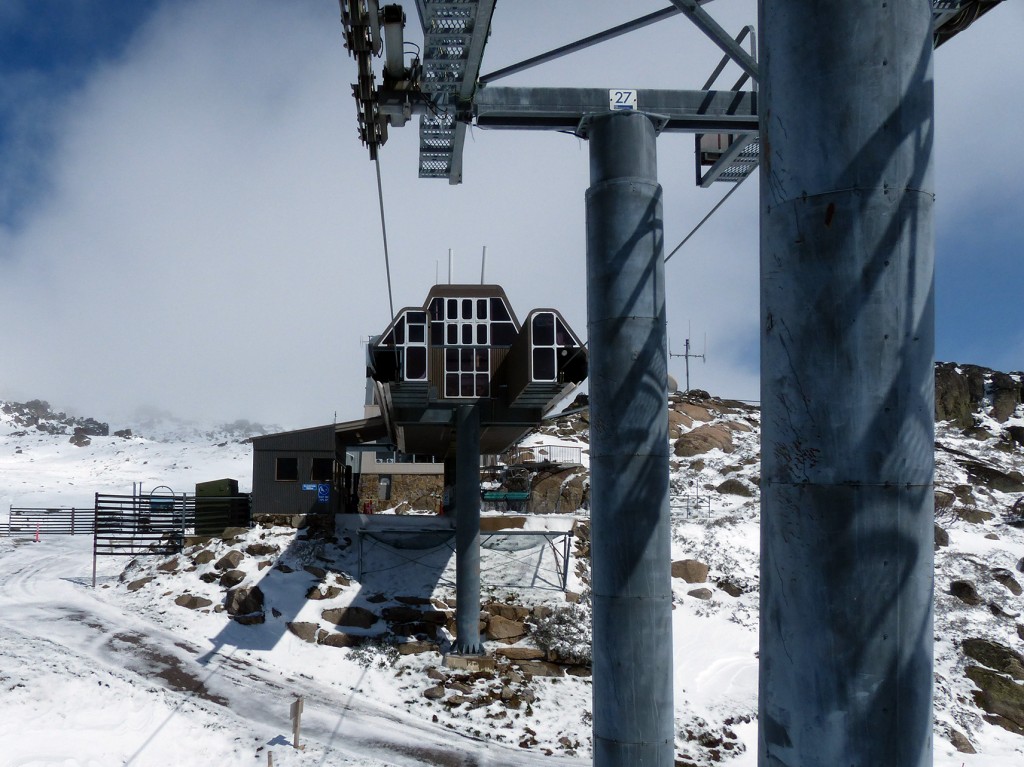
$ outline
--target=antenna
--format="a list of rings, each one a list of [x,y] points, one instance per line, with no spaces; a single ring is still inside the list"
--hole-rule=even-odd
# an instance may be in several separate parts
[[[685,361],[685,393],[690,391],[689,358],[698,358],[706,362],[706,335],[705,333],[704,350],[701,354],[695,354],[690,352],[691,345],[688,336],[685,340],[684,347],[684,352],[681,354],[672,353],[670,346],[669,353],[669,357],[682,357]]]
[[[452,284],[453,262],[453,249],[449,248],[448,253],[448,284]]]
[[[485,273],[486,259],[487,247],[485,244],[482,248],[481,267],[480,285],[485,284]]]

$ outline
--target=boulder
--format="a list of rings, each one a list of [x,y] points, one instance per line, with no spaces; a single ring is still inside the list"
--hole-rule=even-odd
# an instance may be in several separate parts
[[[155,579],[152,577],[144,577],[131,582],[127,586],[127,591],[132,592],[136,591]]]
[[[1009,590],[1014,596],[1020,596],[1024,590],[1008,569],[1002,568],[997,568],[992,571],[992,578]]]
[[[360,637],[356,637],[340,632],[324,632],[319,635],[319,643],[331,647],[353,647],[358,645],[361,639]]]
[[[712,589],[704,588],[699,588],[687,592],[688,595],[701,600],[710,600],[713,595]]]
[[[288,622],[287,627],[290,632],[304,641],[310,643],[316,643],[316,637],[318,629],[318,625],[310,622]]]
[[[178,568],[179,561],[177,557],[173,557],[156,566],[155,569],[161,572],[174,573]]]
[[[343,608],[326,609],[322,613],[323,620],[336,625],[367,629],[371,627],[379,620],[378,616],[368,609],[356,606],[350,606]]]
[[[716,489],[720,494],[732,495],[744,497],[753,497],[754,493],[744,482],[736,478],[729,478],[717,486]]]
[[[713,449],[720,449],[724,452],[729,453],[733,452],[732,431],[723,424],[705,424],[677,438],[673,453],[679,457],[689,457],[706,453]]]
[[[230,589],[236,587],[245,580],[247,574],[243,571],[238,569],[233,569],[224,571],[219,580],[221,586]]]
[[[342,589],[338,586],[321,584],[311,587],[306,594],[306,599],[311,600],[327,600],[334,599],[342,593]]]
[[[272,544],[257,542],[249,545],[244,549],[246,553],[253,556],[265,556],[278,553],[279,549],[276,545]]]
[[[505,618],[500,615],[492,615],[488,623],[487,630],[488,637],[493,640],[505,641],[506,640],[515,640],[526,635],[526,628],[523,623]]]
[[[671,575],[675,578],[680,578],[689,583],[706,583],[709,569],[708,565],[693,559],[686,559],[673,562],[671,566]]]
[[[993,670],[1007,674],[1017,680],[1024,681],[1024,656],[1012,649],[998,642],[982,638],[968,638],[962,644],[962,648],[966,656]]]
[[[240,616],[263,612],[264,604],[264,594],[258,586],[232,588],[226,594],[225,606],[229,614],[233,616]]]
[[[990,669],[977,666],[971,666],[966,669],[966,676],[974,682],[979,689],[973,692],[975,703],[990,715],[984,718],[991,723],[996,724],[1014,733],[1024,735],[1024,685],[1016,683],[1011,679]]]
[[[203,549],[196,554],[192,559],[193,564],[198,565],[196,566],[207,564],[216,558],[214,552],[207,549]]]
[[[229,550],[226,554],[219,559],[214,565],[215,569],[220,570],[237,569],[244,557],[241,551],[233,550]]]
[[[189,594],[183,594],[175,599],[175,604],[190,609],[195,610],[208,607],[213,604],[211,600],[201,597]]]
[[[441,684],[423,690],[423,697],[429,700],[440,700],[445,696],[446,692],[445,687]]]
[[[564,668],[558,664],[541,661],[524,660],[517,663],[523,673],[534,676],[553,677],[562,677],[566,674]]]
[[[955,580],[950,583],[949,593],[956,597],[966,604],[973,606],[981,604],[983,600],[977,591],[974,582],[963,580]]]
[[[941,547],[945,547],[949,545],[950,540],[948,532],[937,524],[934,524],[934,545],[936,550]]]
[[[512,661],[531,660],[543,660],[546,656],[545,652],[539,648],[527,647],[503,647],[495,650],[495,656],[504,657]]]

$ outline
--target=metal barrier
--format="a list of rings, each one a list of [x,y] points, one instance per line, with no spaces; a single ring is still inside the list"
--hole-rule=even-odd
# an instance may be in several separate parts
[[[83,509],[67,507],[47,508],[12,507],[10,509],[8,522],[0,524],[0,535],[15,537],[24,537],[28,536],[92,534],[94,529],[94,511],[90,509]]]
[[[229,527],[247,527],[250,519],[249,496],[199,498],[187,494],[113,495],[96,493],[94,511],[93,586],[96,579],[96,561],[99,556],[157,556],[178,553],[182,550],[186,537],[192,535],[214,535]]]
[[[507,465],[532,464],[582,465],[582,447],[559,445],[536,445],[515,447],[500,456],[500,461]]]

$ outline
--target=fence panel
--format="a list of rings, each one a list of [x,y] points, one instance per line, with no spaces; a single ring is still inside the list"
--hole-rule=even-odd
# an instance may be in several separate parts
[[[92,534],[94,530],[94,510],[68,507],[48,508],[12,507],[10,509],[8,522],[0,525],[0,535],[15,537],[22,537],[52,535],[67,535]]]

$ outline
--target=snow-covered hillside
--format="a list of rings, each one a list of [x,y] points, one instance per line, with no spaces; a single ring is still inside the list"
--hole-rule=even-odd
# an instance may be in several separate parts
[[[560,581],[560,549],[538,540],[493,538],[483,553],[484,612],[494,669],[447,668],[441,656],[451,638],[455,559],[448,544],[415,552],[357,540],[343,530],[324,540],[287,527],[260,528],[190,545],[181,555],[127,561],[101,557],[97,590],[91,589],[91,538],[0,539],[0,735],[4,765],[261,765],[344,765],[513,765],[589,763],[588,520],[583,514],[529,519],[526,526],[575,532],[566,591]],[[1024,452],[1024,407],[994,403],[991,387],[974,392],[970,423],[943,422],[937,428],[935,764],[941,767],[1011,767],[1024,759],[1024,669],[1021,665],[1024,560]],[[705,396],[670,397],[677,765],[756,765],[759,467],[758,408]],[[8,506],[89,506],[94,492],[130,492],[134,482],[188,491],[195,482],[231,476],[250,487],[251,447],[236,437],[197,434],[175,441],[93,435],[83,447],[70,442],[74,433],[35,428],[6,411],[0,414],[0,522]],[[533,442],[586,445],[587,417],[585,411],[548,424]],[[291,748],[290,703],[304,697],[303,752]]]

